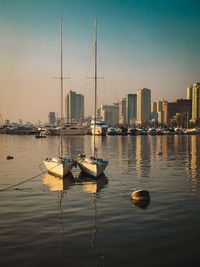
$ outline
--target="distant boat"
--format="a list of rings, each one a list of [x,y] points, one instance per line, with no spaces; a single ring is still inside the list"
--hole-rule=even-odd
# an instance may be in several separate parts
[[[22,135],[26,135],[33,134],[34,133],[34,129],[33,125],[16,125],[18,126],[7,127],[5,131],[6,134],[11,134]]]
[[[62,31],[63,25],[63,21],[62,19],[60,25],[61,31],[61,56],[61,74],[60,78],[61,84],[61,104],[60,102],[61,108],[61,123],[60,142],[60,157],[48,158],[46,158],[43,162],[45,166],[49,173],[61,177],[67,176],[65,175],[71,174],[71,170],[73,166],[74,163],[72,159],[63,157],[63,78],[63,35]]]
[[[100,135],[105,136],[107,134],[108,126],[106,122],[104,120],[100,119],[96,119],[96,121],[93,119],[91,122],[91,127],[90,125],[92,135]]]
[[[94,65],[94,92],[95,90],[94,117],[93,130],[94,138],[93,147],[94,153],[92,157],[85,157],[85,155],[82,155],[77,162],[82,172],[87,174],[95,178],[100,176],[104,171],[108,164],[108,161],[97,157],[96,140],[96,134],[97,110],[97,35],[96,20],[95,18],[94,25],[94,58],[95,56]],[[97,124],[97,128],[98,130],[98,126]]]
[[[117,128],[117,134],[120,135],[128,135],[128,129],[122,126],[122,127]]]
[[[39,131],[41,132],[37,132],[35,135],[35,138],[46,138],[46,134],[42,131]]]
[[[109,127],[107,131],[107,135],[117,135],[118,134],[116,128],[110,127]]]
[[[137,135],[138,133],[137,129],[135,128],[129,128],[127,132],[129,136],[130,135]]]
[[[189,129],[186,129],[184,133],[187,134],[195,135],[199,135],[200,133],[200,128],[193,128]]]
[[[82,126],[81,126],[76,123],[67,123],[65,124],[64,124],[62,129],[63,133],[63,136],[74,135],[85,135],[87,133],[85,128]],[[61,127],[51,127],[53,128],[48,128],[46,133],[48,134],[46,135],[60,135],[61,131]]]
[[[148,130],[148,134],[151,135],[158,135],[158,133],[156,129],[157,128],[149,128]]]

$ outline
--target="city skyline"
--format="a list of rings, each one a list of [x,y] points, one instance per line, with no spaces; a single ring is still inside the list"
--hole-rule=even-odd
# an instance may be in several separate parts
[[[171,101],[182,97],[186,99],[186,89],[192,84],[199,81],[200,74],[199,63],[199,32],[200,20],[198,12],[200,5],[197,1],[175,1],[171,2],[163,0],[157,1],[106,1],[65,1],[26,1],[22,0],[14,1],[1,1],[0,22],[1,41],[0,45],[1,59],[0,68],[1,72],[0,79],[0,112],[4,120],[9,119],[16,122],[20,117],[25,121],[31,121],[46,120],[49,111],[59,112],[59,81],[51,77],[59,76],[59,21],[62,16],[64,20],[64,50],[65,76],[71,78],[65,81],[65,95],[71,90],[78,91],[85,96],[86,116],[93,113],[93,81],[85,78],[92,73],[93,18],[97,16],[98,28],[98,48],[99,76],[104,76],[104,79],[98,79],[98,106],[109,104],[120,101],[125,95],[135,93],[138,88],[151,88],[153,101],[165,99]]]

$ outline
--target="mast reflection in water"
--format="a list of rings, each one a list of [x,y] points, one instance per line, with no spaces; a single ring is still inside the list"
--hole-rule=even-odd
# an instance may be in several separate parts
[[[103,266],[104,254],[103,256],[97,248],[95,244],[97,236],[97,205],[98,195],[97,195],[103,187],[107,184],[108,184],[108,180],[104,173],[96,179],[92,179],[89,177],[85,176],[81,174],[79,177],[79,182],[81,182],[83,190],[83,191],[92,195],[91,202],[91,208],[93,212],[92,217],[92,223],[91,225],[92,231],[91,246],[97,258],[96,261],[96,265],[94,266]]]
[[[99,157],[109,158],[108,174],[109,183],[82,177],[76,178],[79,173],[78,169],[71,170],[75,179],[61,179],[50,176],[39,177],[19,186],[14,190],[2,191],[0,195],[1,202],[0,239],[0,259],[2,267],[8,267],[16,265],[23,267],[48,266],[48,267],[63,266],[76,267],[102,265],[106,267],[115,267],[128,266],[134,264],[141,267],[168,266],[199,266],[199,261],[200,209],[200,136],[184,136],[108,136],[104,138],[98,137],[97,142]],[[38,140],[33,136],[18,136],[0,135],[0,189],[16,184],[39,173],[38,165],[46,155],[55,155],[59,142],[59,137],[51,136],[42,140]],[[89,154],[92,140],[92,136],[70,137],[64,138],[64,155],[70,150],[70,154],[75,155],[82,152]],[[151,196],[150,204],[146,209],[134,208],[129,195],[136,189],[145,189],[149,191]],[[11,162],[4,158],[11,153],[15,157]]]

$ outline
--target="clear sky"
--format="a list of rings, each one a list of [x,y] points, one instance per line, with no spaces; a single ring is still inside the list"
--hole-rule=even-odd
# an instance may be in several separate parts
[[[196,0],[0,0],[0,112],[4,120],[8,118],[16,122],[20,117],[25,121],[47,121],[49,111],[59,112],[59,80],[52,78],[59,75],[59,19],[64,18],[64,68],[65,76],[71,78],[65,80],[65,94],[71,89],[85,95],[85,114],[93,114],[93,93],[92,80],[85,78],[92,75],[92,65],[93,19],[97,16],[98,30],[98,74],[105,77],[98,80],[98,104],[111,104],[122,99],[126,94],[136,92],[137,88],[147,87],[152,90],[152,100],[165,99],[171,101],[181,97],[186,97],[186,88],[191,84],[200,80],[200,1]]]

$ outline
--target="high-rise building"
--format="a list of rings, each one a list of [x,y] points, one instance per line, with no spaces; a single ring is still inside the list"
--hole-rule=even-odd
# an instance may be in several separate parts
[[[137,120],[137,94],[128,94],[126,97],[126,124],[129,125],[134,125]]]
[[[146,88],[142,88],[144,89],[138,89],[137,92],[137,120],[138,124],[145,124],[149,122],[151,114],[151,90]]]
[[[188,118],[191,118],[192,104],[192,100],[188,99],[179,99],[175,102],[172,102],[164,101],[163,107],[164,113],[164,123],[167,124],[172,120],[174,116],[179,113],[180,114],[184,114],[188,116]]]
[[[119,121],[119,105],[117,102],[116,104],[110,105],[101,105],[98,111],[98,117],[102,118],[108,124],[109,128],[110,126],[115,127],[118,125]]]
[[[157,112],[163,111],[163,101],[157,101]]]
[[[5,120],[5,124],[7,127],[10,123],[10,120],[8,119]]]
[[[66,118],[68,123],[77,122],[81,123],[84,117],[84,97],[82,94],[78,94],[74,91],[72,91],[70,90],[66,97],[65,102],[66,114]]]
[[[194,85],[193,83],[192,94],[192,120],[193,122],[197,122],[200,118],[200,83],[195,83]]]
[[[151,103],[151,112],[156,113],[157,111],[157,102],[153,101]]]
[[[54,112],[49,112],[48,118],[49,120],[49,124],[54,125],[56,124],[56,113]]]
[[[125,98],[123,99],[119,102],[119,123],[120,125],[124,125],[126,122],[126,100]]]
[[[163,124],[164,122],[164,112],[162,111],[158,111],[158,122],[159,124]]]
[[[187,99],[192,99],[192,95],[193,85],[192,85],[188,87],[187,90]]]

